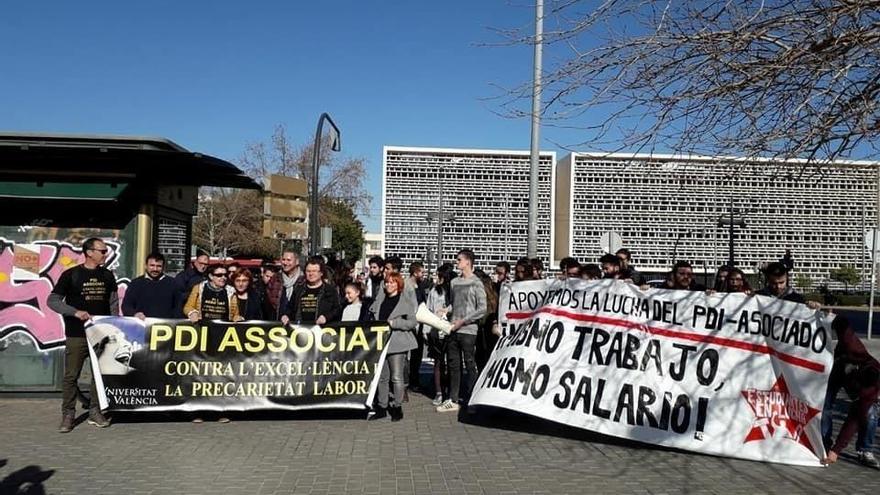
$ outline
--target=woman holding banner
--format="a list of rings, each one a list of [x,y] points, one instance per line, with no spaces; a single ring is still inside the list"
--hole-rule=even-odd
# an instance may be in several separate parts
[[[369,310],[374,321],[387,321],[391,329],[391,336],[387,344],[386,358],[381,371],[376,400],[378,405],[371,420],[375,420],[390,415],[392,421],[400,421],[403,417],[401,402],[404,397],[406,357],[409,351],[417,347],[417,343],[413,332],[417,325],[415,314],[415,298],[403,294],[404,280],[400,274],[389,272],[385,277],[384,293],[379,294]],[[389,391],[394,393],[389,404]]]
[[[235,272],[232,276],[232,284],[234,291],[231,297],[231,301],[237,306],[239,315],[235,321],[248,320],[264,320],[263,305],[259,292],[253,288],[253,276],[249,269],[243,269]]]
[[[193,287],[184,306],[184,313],[189,320],[195,323],[201,320],[219,320],[236,321],[239,316],[239,307],[234,301],[234,290],[227,285],[228,272],[225,266],[217,264],[210,266],[207,272],[209,276],[207,281]]]
[[[193,286],[184,308],[184,312],[189,320],[194,323],[203,320],[217,320],[236,321],[240,319],[239,312],[239,307],[236,300],[233,288],[227,285],[228,271],[224,265],[217,264],[207,267],[208,281]],[[221,423],[229,423],[230,419],[225,416],[220,416],[216,420]],[[197,416],[192,419],[192,423],[203,423],[202,416]]]
[[[426,337],[429,358],[433,359],[433,379],[435,390],[435,397],[432,402],[434,406],[439,406],[444,400],[445,383],[448,379],[446,375],[446,335],[435,328],[424,325],[430,329]],[[452,263],[443,263],[435,272],[434,285],[427,295],[426,307],[433,313],[444,320],[448,320],[446,315],[451,314],[451,280],[456,277]]]

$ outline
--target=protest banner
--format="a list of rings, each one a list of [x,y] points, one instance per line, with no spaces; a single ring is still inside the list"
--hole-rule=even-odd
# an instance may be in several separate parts
[[[140,319],[127,317],[99,317],[85,329],[101,407],[114,411],[202,411],[206,410],[235,411],[262,409],[283,409],[348,408],[365,410],[372,402],[390,329],[385,322],[343,322],[311,327],[283,325],[279,322],[251,321],[237,323],[210,321],[195,324],[185,320]]]
[[[592,281],[570,280],[566,281],[530,281],[504,285],[499,301],[499,321],[503,334],[477,382],[470,404],[497,406],[608,435],[709,454],[798,465],[817,466],[825,455],[820,433],[820,416],[832,361],[829,317],[804,305],[760,296],[651,289],[644,291],[631,284],[613,280]]]

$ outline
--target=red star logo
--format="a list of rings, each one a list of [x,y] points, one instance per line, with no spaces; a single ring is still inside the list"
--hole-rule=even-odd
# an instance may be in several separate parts
[[[795,441],[808,448],[811,452],[815,452],[804,430],[805,426],[821,411],[810,406],[801,399],[790,394],[784,376],[780,375],[774,385],[768,390],[747,389],[741,392],[743,396],[755,414],[755,420],[743,443],[757,441],[780,436]]]

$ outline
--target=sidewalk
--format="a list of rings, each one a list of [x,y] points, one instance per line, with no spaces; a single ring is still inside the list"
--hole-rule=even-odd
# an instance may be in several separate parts
[[[85,493],[166,494],[192,493],[265,494],[299,493],[330,494],[348,493],[387,494],[641,493],[876,493],[880,488],[880,471],[868,469],[845,457],[831,468],[805,468],[712,457],[652,447],[601,436],[505,411],[484,409],[474,417],[435,413],[427,397],[412,396],[401,423],[369,422],[349,413],[259,414],[237,417],[229,424],[192,424],[184,418],[171,419],[159,414],[119,416],[111,428],[101,430],[83,423],[67,435],[55,433],[60,416],[58,400],[0,399],[0,414],[4,419],[0,452],[0,493],[81,494]]]

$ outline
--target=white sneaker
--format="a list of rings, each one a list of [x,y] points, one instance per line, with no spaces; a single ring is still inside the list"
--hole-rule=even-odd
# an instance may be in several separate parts
[[[433,400],[432,401],[432,405],[437,406],[441,405],[444,402],[442,394],[437,394]]]
[[[460,406],[456,403],[448,399],[435,408],[437,412],[456,412],[460,410]]]
[[[866,451],[857,452],[859,462],[864,465],[876,469],[880,468],[880,463],[875,457],[872,452]]]

